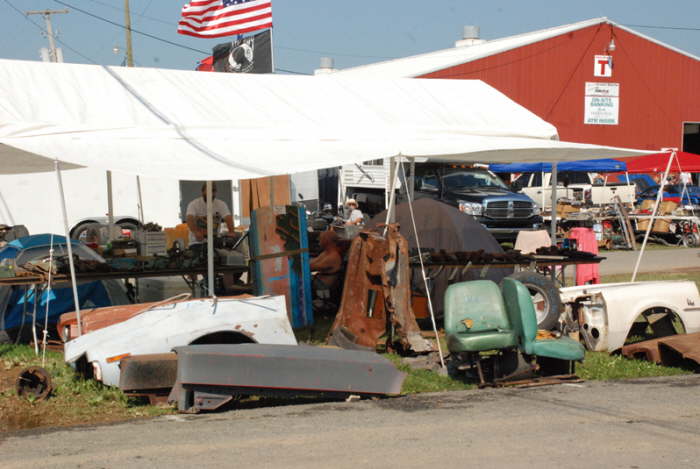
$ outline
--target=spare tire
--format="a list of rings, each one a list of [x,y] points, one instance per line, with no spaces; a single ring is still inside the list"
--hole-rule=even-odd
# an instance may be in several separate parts
[[[527,287],[533,299],[539,329],[550,330],[554,329],[557,324],[563,308],[559,290],[552,281],[540,274],[534,272],[524,271],[520,271],[507,276],[519,281]]]

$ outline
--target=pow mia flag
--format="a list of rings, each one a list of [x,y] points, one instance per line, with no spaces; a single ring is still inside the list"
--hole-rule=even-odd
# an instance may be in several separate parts
[[[212,49],[213,63],[213,69],[217,72],[242,73],[273,73],[272,60],[272,50],[271,31],[268,30],[261,33],[229,43],[218,44]]]

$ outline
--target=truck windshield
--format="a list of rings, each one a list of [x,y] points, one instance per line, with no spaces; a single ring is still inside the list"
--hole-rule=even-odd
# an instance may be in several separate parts
[[[443,184],[447,190],[474,187],[490,187],[508,190],[508,187],[497,177],[485,171],[461,171],[448,174],[443,177]]]

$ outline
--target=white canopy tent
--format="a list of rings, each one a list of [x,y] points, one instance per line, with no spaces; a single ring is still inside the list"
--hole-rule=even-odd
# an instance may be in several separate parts
[[[187,71],[0,60],[0,174],[54,169],[51,162],[28,156],[27,152],[66,163],[147,176],[195,180],[247,178],[304,171],[399,155],[437,159],[482,161],[558,161],[600,157],[620,157],[647,153],[630,150],[560,142],[555,128],[481,81],[353,78],[332,75],[311,77],[206,73]]]
[[[144,176],[194,180],[237,179],[292,173],[388,157],[430,158],[434,160],[487,162],[558,161],[640,155],[650,152],[561,142],[554,127],[481,81],[353,78],[336,75],[312,77],[222,74],[139,68],[118,68],[84,65],[0,60],[0,175],[55,170],[61,187],[59,168],[92,167]],[[210,243],[210,283],[213,278]],[[211,210],[209,206],[209,225],[211,238]]]

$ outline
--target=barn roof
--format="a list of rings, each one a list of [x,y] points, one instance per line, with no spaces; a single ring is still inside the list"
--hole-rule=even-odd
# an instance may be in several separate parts
[[[335,72],[350,75],[379,74],[384,77],[416,77],[488,57],[592,26],[603,24],[609,24],[688,57],[700,61],[700,58],[689,53],[673,47],[606,18],[601,17],[570,24],[486,41],[477,45],[455,47],[417,55],[349,68]]]

